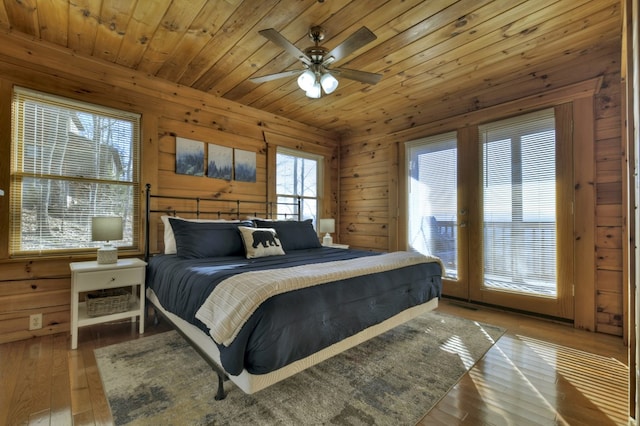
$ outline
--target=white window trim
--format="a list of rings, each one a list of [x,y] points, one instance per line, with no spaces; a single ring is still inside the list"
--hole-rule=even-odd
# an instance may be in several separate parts
[[[316,199],[316,218],[320,219],[320,212],[322,211],[322,207],[324,190],[324,156],[319,154],[315,154],[295,149],[278,146],[276,149],[276,158],[278,153],[279,154],[294,156],[311,160],[317,161],[317,180],[316,197],[299,197],[302,199]],[[276,192],[276,199],[279,197],[291,197],[291,194],[281,194]],[[276,181],[277,179],[277,164],[276,166]]]

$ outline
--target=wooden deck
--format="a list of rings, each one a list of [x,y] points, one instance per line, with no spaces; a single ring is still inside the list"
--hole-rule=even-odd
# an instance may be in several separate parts
[[[619,337],[584,332],[565,325],[509,313],[466,306],[443,300],[439,310],[479,321],[507,327],[508,331],[475,367],[420,421],[418,425],[453,425],[458,424],[481,425],[538,425],[627,424],[627,351]],[[66,333],[47,336],[0,345],[0,425],[38,424],[69,425],[107,425],[112,423],[93,353],[94,348],[139,337],[134,323],[123,322],[116,324],[94,326],[80,329],[78,351],[69,350],[70,338]],[[167,330],[162,324],[159,328],[149,327],[147,335]]]

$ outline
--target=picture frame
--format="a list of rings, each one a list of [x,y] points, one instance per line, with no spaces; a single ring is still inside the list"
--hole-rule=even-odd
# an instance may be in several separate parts
[[[205,143],[203,142],[180,137],[176,137],[176,173],[180,174],[196,176],[204,176],[205,160]]]
[[[234,177],[236,181],[247,182],[256,182],[257,178],[256,159],[256,152],[238,149],[234,149]]]
[[[232,148],[214,144],[208,144],[207,176],[207,177],[219,179],[230,180],[232,179],[233,167],[233,150]]]

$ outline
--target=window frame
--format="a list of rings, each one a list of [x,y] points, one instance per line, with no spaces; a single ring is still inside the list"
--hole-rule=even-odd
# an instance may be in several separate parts
[[[314,227],[317,227],[317,222],[320,217],[320,213],[322,210],[322,206],[324,186],[324,156],[299,150],[278,146],[276,150],[275,160],[274,189],[276,200],[283,198],[299,199],[302,204],[306,200],[315,200],[316,204],[316,209],[313,220]],[[278,164],[277,159],[279,154],[302,158],[302,159],[316,161],[316,196],[312,197],[294,194],[285,194],[277,192],[278,187],[277,183],[278,177]],[[300,218],[304,221],[304,216]]]
[[[127,198],[126,208],[130,209],[128,224],[124,230],[126,243],[116,243],[118,247],[126,251],[134,251],[139,249],[141,232],[139,220],[140,214],[140,185],[141,115],[133,112],[107,107],[17,86],[12,89],[11,114],[11,154],[9,212],[8,254],[10,258],[50,256],[93,253],[101,243],[91,241],[80,247],[76,244],[65,247],[54,247],[53,239],[49,246],[33,248],[22,247],[24,226],[23,211],[23,182],[29,179],[55,181],[104,187],[120,188]],[[25,170],[24,162],[27,143],[24,136],[28,123],[24,113],[24,105],[30,102],[54,108],[59,107],[61,112],[65,109],[95,117],[127,122],[131,125],[129,145],[125,144],[130,164],[129,175],[125,180],[116,174],[114,179],[105,179],[101,171],[102,163],[100,162],[90,170],[95,171],[95,176],[80,176],[72,173],[62,172],[51,174],[50,170],[46,173]],[[72,131],[67,121],[67,134],[76,135],[79,139],[86,138]],[[38,162],[45,156],[35,157]],[[112,145],[108,145],[113,151],[117,148]],[[90,224],[87,235],[90,239]],[[101,140],[94,143],[103,144]],[[66,241],[63,237],[60,242]],[[77,243],[82,241],[73,240]]]
[[[555,229],[561,217],[558,200],[558,169],[561,165],[558,158],[557,118],[554,107],[538,110],[506,118],[489,121],[478,126],[478,136],[480,147],[483,209],[480,213],[484,232],[501,235],[492,239],[483,234],[483,279],[482,288],[497,291],[557,299],[559,282],[557,261],[559,236]],[[538,170],[552,169],[553,179],[538,179],[541,173],[535,173],[536,180],[530,180],[532,162],[527,151],[533,146],[539,152],[547,152],[546,163],[536,163]],[[551,201],[551,205],[546,205],[546,220],[532,213],[536,210],[527,194],[532,191],[525,188],[530,185],[539,190],[547,187],[536,199]],[[494,175],[502,172],[501,179],[507,178],[508,199],[501,202],[484,202],[496,187],[501,195],[505,195],[503,182]],[[498,256],[486,245],[490,241],[507,251],[509,256]],[[553,253],[542,252],[538,246],[553,245]],[[524,283],[525,278],[546,283],[540,286]],[[539,272],[524,259],[544,265]],[[507,147],[498,148],[496,155],[495,144],[502,143]],[[497,274],[500,278],[488,279],[487,274]],[[499,161],[505,155],[509,155],[508,161]],[[540,235],[551,233],[552,239]],[[516,253],[524,253],[529,256],[517,256]],[[553,215],[553,220],[549,222],[549,214]],[[555,288],[548,288],[552,281]],[[536,234],[525,238],[525,234]]]

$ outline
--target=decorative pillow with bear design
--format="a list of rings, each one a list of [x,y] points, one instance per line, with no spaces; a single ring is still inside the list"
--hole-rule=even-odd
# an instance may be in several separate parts
[[[285,255],[282,245],[275,230],[271,228],[256,228],[243,226],[239,226],[238,229],[241,234],[245,249],[247,259],[278,255]]]

